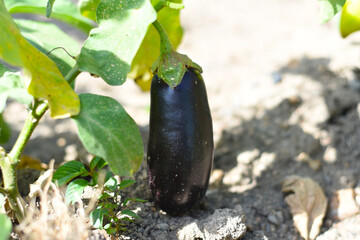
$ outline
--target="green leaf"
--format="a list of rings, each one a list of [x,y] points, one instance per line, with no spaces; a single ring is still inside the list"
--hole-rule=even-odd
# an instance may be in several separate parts
[[[91,154],[104,158],[109,164],[109,166],[113,173],[122,176],[131,176],[140,166],[143,156],[143,146],[141,136],[138,127],[132,118],[126,112],[120,104],[113,99],[108,97],[90,94],[80,94],[81,108],[81,113],[73,118],[78,128],[78,135],[84,146]]]
[[[104,186],[111,188],[109,189],[112,190],[116,190],[117,185],[117,181],[114,177],[110,177],[105,183]]]
[[[131,179],[125,179],[127,180],[123,180],[119,185],[119,190],[121,190],[134,184],[135,182],[136,184],[136,181]]]
[[[333,18],[342,8],[345,3],[346,0],[319,0],[320,7],[319,20],[321,24],[326,22]]]
[[[351,34],[352,33],[360,30],[360,1],[356,0],[347,0],[344,6],[341,14],[340,23],[340,32],[343,38],[344,38]]]
[[[13,20],[11,15],[7,12],[2,0],[0,2],[0,58],[12,65],[22,67],[24,71],[24,75],[31,80],[28,87],[28,92],[33,96],[37,98],[42,98],[48,100],[51,113],[52,118],[63,118],[75,115],[79,112],[79,99],[77,95],[63,77],[55,63],[25,40]]]
[[[101,1],[102,0],[81,0],[78,2],[78,6],[82,15],[92,20],[96,21],[96,11],[98,6]]]
[[[15,71],[11,70],[2,64],[0,62],[0,113],[2,113],[5,107],[7,99],[10,97],[23,104],[30,105],[33,99],[33,98],[27,91],[25,86],[25,82],[23,78],[21,78],[20,73]]]
[[[65,194],[66,203],[69,204],[69,203],[73,204],[78,201],[81,200],[81,196],[86,186],[88,186],[88,181],[87,181],[84,179],[78,178],[80,179],[76,179],[68,184]]]
[[[12,229],[12,225],[11,221],[5,214],[1,213],[0,214],[0,230],[1,228],[0,235],[0,240],[7,240],[10,236]]]
[[[55,0],[48,0],[47,6],[46,9],[46,17],[49,18],[52,12],[52,10]]]
[[[80,70],[89,72],[98,75],[110,85],[120,85],[124,83],[127,75],[130,70],[131,63],[144,37],[148,27],[156,18],[156,14],[149,0],[136,0],[128,1],[108,0],[103,0],[98,6],[96,14],[99,27],[91,30],[90,36],[86,41],[81,51],[78,62]]]
[[[155,28],[151,25],[148,30],[144,39],[138,51],[135,56],[131,66],[131,71],[128,76],[133,79],[135,79],[136,83],[145,91],[149,91],[152,77],[151,66],[156,61],[160,54],[160,40],[159,35]],[[168,36],[174,48],[176,49],[180,43],[183,35],[183,30],[180,23],[180,10],[171,9],[166,7],[158,13],[158,20],[165,29]],[[183,2],[181,0],[171,1],[177,3]],[[154,6],[158,1],[152,1]]]
[[[69,0],[57,0],[55,5],[53,7],[51,16],[55,19],[65,22],[85,32],[85,33],[89,33],[91,29],[95,26],[94,22],[87,18],[81,15],[79,10],[73,1]],[[18,13],[25,13],[46,15],[48,7],[48,0],[4,0],[7,8],[11,14]]]
[[[105,214],[106,215],[108,215],[108,211],[106,209],[100,208],[101,209],[96,209],[91,212],[90,215],[90,220],[94,228],[103,229],[103,223]]]
[[[89,167],[91,171],[95,169],[97,166],[98,170],[100,170],[106,166],[108,163],[102,158],[97,156],[95,157],[91,160],[90,165]]]
[[[22,34],[32,45],[45,54],[52,52],[47,56],[52,60],[53,60],[64,77],[71,69],[75,65],[76,61],[65,52],[65,50],[74,57],[79,54],[81,46],[78,42],[58,28],[55,24],[51,23],[34,21],[30,20],[16,19],[15,22],[19,28]],[[65,49],[54,49],[58,47],[61,47]]]
[[[87,173],[88,173],[83,163],[73,160],[75,161],[71,161],[67,162],[59,167],[54,173],[52,181],[55,182],[57,181],[59,187],[67,183],[76,177],[83,175]]]
[[[123,215],[127,215],[131,217],[138,218],[139,220],[140,216],[139,216],[134,212],[128,209],[123,209],[125,210],[121,211],[122,216]]]

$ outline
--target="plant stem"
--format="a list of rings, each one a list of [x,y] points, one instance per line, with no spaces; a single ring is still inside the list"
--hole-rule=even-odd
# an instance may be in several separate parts
[[[174,49],[171,43],[165,30],[158,20],[156,20],[152,23],[154,27],[155,27],[158,32],[160,36],[160,42],[161,40],[160,47],[161,54],[173,51]]]
[[[172,9],[177,9],[177,10],[185,8],[183,7],[185,6],[181,3],[175,3],[163,0],[160,0],[154,7],[155,11],[158,12],[162,9],[167,6],[168,7]]]
[[[9,201],[11,207],[14,211],[17,219],[20,222],[24,218],[25,214],[24,210],[25,202],[21,197],[19,192],[17,183],[16,170],[18,165],[20,161],[20,157],[25,147],[38,123],[49,107],[47,102],[37,99],[34,100],[33,108],[29,112],[22,129],[12,149],[8,155],[3,148],[0,148],[0,166],[3,176],[4,187],[0,189],[1,192],[5,194]],[[78,76],[80,72],[78,69],[77,65],[75,65],[64,78],[70,83]]]
[[[33,132],[40,120],[43,115],[44,115],[48,108],[48,104],[44,102],[39,102],[39,100],[35,99],[34,108],[30,111],[24,124],[23,128],[18,137],[16,142],[11,151],[9,154],[10,160],[12,164],[17,165],[20,161],[20,156],[24,149]]]

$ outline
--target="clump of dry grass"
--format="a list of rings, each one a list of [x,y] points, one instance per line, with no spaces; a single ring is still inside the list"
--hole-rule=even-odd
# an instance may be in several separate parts
[[[66,203],[63,195],[55,184],[51,182],[53,170],[48,170],[34,184],[30,185],[29,203],[26,209],[26,218],[14,229],[21,239],[32,240],[78,240],[87,239],[90,234],[90,225],[86,219],[86,215],[82,202],[78,202],[77,210],[71,209],[69,207]]]

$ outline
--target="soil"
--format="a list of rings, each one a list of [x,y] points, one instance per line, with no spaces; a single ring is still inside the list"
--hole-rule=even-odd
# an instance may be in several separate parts
[[[342,189],[354,190],[353,202],[360,204],[360,98],[360,59],[359,55],[360,31],[343,40],[338,31],[336,19],[324,25],[318,23],[318,0],[289,0],[229,1],[184,0],[185,8],[182,12],[182,22],[185,32],[179,51],[188,55],[203,68],[214,125],[214,139],[216,143],[212,183],[201,205],[192,212],[180,217],[171,217],[155,208],[148,191],[145,161],[135,176],[137,183],[135,187],[124,193],[151,200],[147,203],[136,206],[142,219],[128,226],[129,231],[124,233],[122,239],[191,239],[204,237],[204,229],[199,229],[200,233],[189,227],[191,233],[184,233],[186,227],[192,225],[202,226],[213,222],[213,214],[226,214],[236,224],[245,223],[248,230],[231,236],[231,227],[226,234],[218,237],[213,236],[205,239],[274,239],[293,240],[302,239],[294,226],[289,207],[281,190],[281,183],[286,176],[295,175],[311,178],[320,185],[329,201],[333,200],[335,192]],[[90,158],[77,138],[75,125],[69,120],[53,120],[47,115],[36,130],[24,154],[49,162],[52,158],[59,164],[64,160],[80,159],[85,161]],[[149,94],[143,92],[130,80],[120,87],[108,87],[101,79],[93,78],[87,74],[81,74],[76,83],[76,90],[111,96],[120,102],[139,125],[146,147],[148,128]],[[320,239],[360,239],[359,228],[360,216],[350,217],[359,213],[357,205],[349,214],[342,216],[337,207],[329,208],[323,222]],[[9,147],[14,141],[25,117],[26,109],[15,103],[10,103],[4,116],[14,130]],[[236,222],[236,218],[226,213],[236,210],[243,217]]]

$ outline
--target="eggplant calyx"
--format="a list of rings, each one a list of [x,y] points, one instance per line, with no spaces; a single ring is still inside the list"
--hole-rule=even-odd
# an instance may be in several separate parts
[[[197,70],[202,74],[202,68],[197,64],[190,59],[187,55],[178,53],[173,48],[169,51],[163,52],[157,60],[152,66],[152,71],[154,75],[157,74],[159,78],[163,80],[173,89],[180,84],[184,75],[188,68],[193,68]]]

